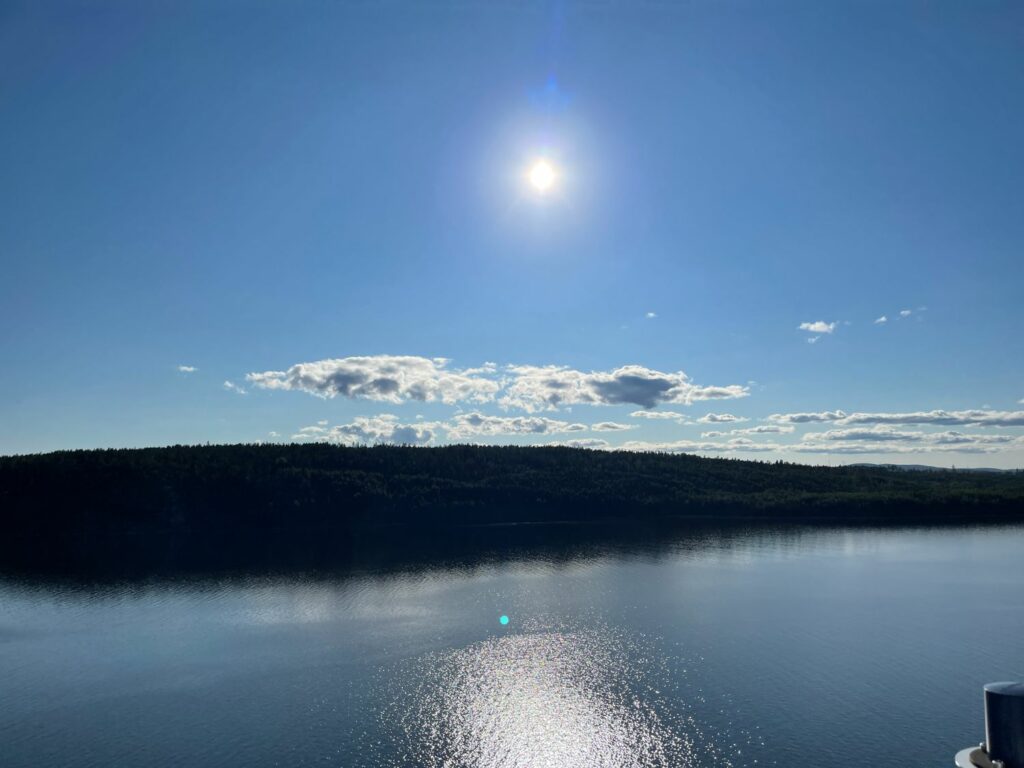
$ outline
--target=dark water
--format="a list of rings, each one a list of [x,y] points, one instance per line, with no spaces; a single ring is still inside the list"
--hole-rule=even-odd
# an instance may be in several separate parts
[[[0,766],[383,766],[559,768],[617,766],[729,766],[893,764],[949,766],[955,751],[982,739],[981,686],[988,681],[1024,678],[1024,528],[737,530],[679,534],[651,544],[607,542],[474,553],[439,566],[367,555],[354,571],[331,574],[201,578],[86,586],[10,579],[0,582]]]

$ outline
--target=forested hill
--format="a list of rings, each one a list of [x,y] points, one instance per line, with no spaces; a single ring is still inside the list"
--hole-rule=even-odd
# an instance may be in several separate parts
[[[910,472],[863,466],[838,468],[647,453],[606,452],[564,448],[454,446],[433,448],[261,444],[56,452],[42,455],[0,457],[0,508],[5,532],[50,536],[59,531],[95,535],[123,531],[327,528],[420,524],[524,522],[698,515],[720,517],[753,516],[811,521],[820,518],[899,520],[1024,518],[1024,473]]]

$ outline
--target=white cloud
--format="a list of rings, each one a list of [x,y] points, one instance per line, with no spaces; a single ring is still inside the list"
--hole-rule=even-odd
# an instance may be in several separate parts
[[[410,400],[451,404],[461,402],[486,402],[492,400],[500,387],[499,383],[480,374],[493,372],[486,368],[461,371],[447,369],[447,359],[406,356],[379,355],[330,359],[294,365],[286,371],[250,372],[246,378],[259,388],[302,391],[324,398],[339,396],[397,403]]]
[[[550,446],[557,446],[586,449],[601,450],[610,448],[610,444],[606,440],[594,438],[577,439],[562,441],[557,441],[544,444],[537,447]]]
[[[907,317],[911,315],[912,314],[912,310],[908,309],[904,309],[899,312],[900,316],[903,317]]]
[[[324,398],[339,396],[388,402],[398,404],[410,400],[450,404],[491,402],[504,390],[500,405],[534,412],[579,404],[602,405],[632,404],[650,408],[660,403],[689,404],[696,401],[744,397],[749,394],[748,388],[740,385],[712,386],[696,385],[682,371],[667,373],[636,365],[627,365],[608,372],[597,371],[585,372],[557,365],[540,366],[520,365],[500,369],[493,363],[462,370],[450,368],[445,358],[381,355],[322,360],[294,365],[285,371],[251,372],[245,378],[261,389],[302,391]]]
[[[1024,438],[1004,434],[992,435],[968,434],[956,431],[926,432],[915,430],[899,430],[887,425],[882,424],[869,427],[858,427],[806,434],[792,450],[807,453],[945,453],[949,452],[972,453],[992,453],[1006,447],[1024,446]]]
[[[783,450],[784,446],[774,443],[759,443],[743,438],[737,438],[724,442],[718,442],[685,440],[666,442],[628,441],[616,449],[643,452],[680,453],[722,453],[745,452],[757,453]]]
[[[646,319],[653,319],[657,317],[656,313],[652,311],[650,311],[645,314]]]
[[[638,410],[628,414],[633,418],[652,420],[674,420],[681,424],[688,423],[689,420],[687,415],[680,412],[672,411],[658,411]]]
[[[767,425],[759,425],[751,427],[731,430],[731,434],[758,434],[773,433],[778,434],[791,433],[796,429],[792,426],[774,425],[771,424]]]
[[[1024,411],[975,410],[952,411],[936,410],[925,412],[895,413],[851,413],[841,420],[841,424],[881,424],[914,425],[963,426],[999,426],[1003,427],[1024,426]]]
[[[374,417],[357,417],[350,423],[329,427],[319,425],[304,427],[291,437],[292,441],[309,442],[324,442],[349,446],[382,443],[410,445],[426,445],[433,441],[437,434],[438,424],[421,422],[410,424],[399,423],[398,417],[390,414],[382,414]]]
[[[811,344],[815,344],[821,337],[819,336],[815,336],[807,338],[807,343]]]
[[[1003,427],[1024,426],[1024,411],[1000,411],[975,409],[959,411],[934,410],[925,412],[867,413],[857,412],[849,414],[841,410],[812,413],[771,414],[765,419],[770,422],[787,424],[833,422],[840,425],[853,425],[882,424],[905,425],[968,426],[992,426]]]
[[[697,423],[734,423],[747,421],[746,418],[727,413],[709,413],[697,419]]]
[[[269,433],[268,431],[268,436],[273,439],[276,439],[280,437],[280,433],[276,431],[270,431]]]
[[[637,425],[632,425],[613,422],[600,422],[591,425],[591,429],[594,431],[620,431],[631,430],[637,428]]]
[[[812,322],[804,322],[799,325],[797,329],[817,334],[832,334],[838,324],[837,322],[827,322],[820,320]]]
[[[888,322],[888,319],[886,315],[883,315],[874,320],[875,325],[876,324],[884,324]]]
[[[477,412],[455,415],[451,422],[442,425],[447,432],[450,439],[462,439],[478,436],[553,434],[571,432],[586,431],[587,425],[535,416],[525,417],[508,417],[487,415]]]
[[[177,366],[177,371],[184,373],[193,373],[198,371],[199,369],[196,367],[188,365],[181,365]]]
[[[795,427],[791,426],[768,424],[770,425],[757,425],[752,427],[732,429],[727,432],[705,432],[701,434],[702,438],[731,436],[759,434],[788,434],[795,431]]]
[[[232,391],[238,394],[243,395],[247,394],[247,390],[240,386],[228,380],[223,381],[223,387],[225,390]]]
[[[832,454],[836,455],[960,453],[969,454],[988,454],[1011,448],[1024,448],[1024,438],[1004,436],[968,435],[957,433],[920,433],[914,436],[875,440],[825,438],[823,434],[809,435],[797,444],[783,444],[775,442],[759,442],[743,438],[734,438],[724,442],[683,440],[671,442],[630,441],[615,449],[673,453],[783,453]],[[721,437],[727,433],[705,433],[702,437]]]
[[[650,409],[661,403],[690,403],[703,400],[744,397],[749,394],[748,388],[740,385],[718,386],[702,386],[692,383],[684,372],[666,373],[636,365],[624,366],[609,372],[583,372],[565,367],[553,366],[512,366],[508,368],[513,378],[500,402],[505,407],[515,407],[531,412],[579,404],[602,405],[633,404]]]
[[[837,411],[813,412],[778,414],[771,414],[765,419],[771,422],[788,424],[811,423],[838,421],[846,416],[845,412],[839,410]]]

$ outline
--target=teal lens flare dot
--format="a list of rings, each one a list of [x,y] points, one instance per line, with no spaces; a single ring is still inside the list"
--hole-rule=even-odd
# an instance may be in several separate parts
[[[504,626],[509,624],[509,617],[506,615],[501,615],[499,619],[500,624]]]

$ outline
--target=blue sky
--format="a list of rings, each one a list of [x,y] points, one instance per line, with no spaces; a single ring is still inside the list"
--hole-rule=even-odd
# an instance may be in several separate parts
[[[69,448],[263,440],[567,443],[828,463],[891,461],[966,466],[1024,466],[1024,141],[1024,5],[998,2],[693,3],[83,3],[7,2],[0,11],[0,354],[0,454]],[[528,171],[541,158],[555,168],[555,185],[542,193],[529,184]]]

